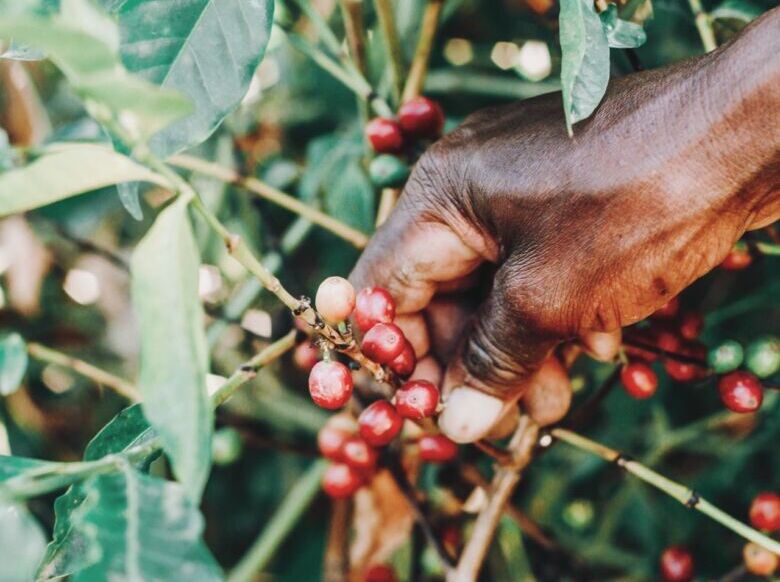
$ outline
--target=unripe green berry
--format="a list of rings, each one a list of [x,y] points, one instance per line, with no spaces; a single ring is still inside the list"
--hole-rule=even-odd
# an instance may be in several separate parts
[[[240,457],[242,450],[242,441],[239,432],[235,429],[230,427],[226,427],[215,432],[212,441],[212,454],[213,462],[217,465],[228,465],[233,463]]]
[[[741,344],[733,340],[726,340],[716,347],[710,350],[708,354],[708,365],[713,368],[715,372],[720,374],[732,371],[736,369],[742,364],[744,353]]]
[[[595,511],[592,502],[586,499],[576,499],[568,504],[564,509],[562,516],[565,523],[574,530],[581,531],[587,529],[593,521],[595,515]]]
[[[773,336],[764,336],[750,343],[747,347],[745,361],[748,369],[760,378],[768,378],[780,370],[780,339]]]
[[[398,158],[389,154],[382,154],[375,157],[371,162],[369,166],[369,173],[372,183],[378,187],[398,187],[402,186],[409,174],[409,169],[408,165]]]

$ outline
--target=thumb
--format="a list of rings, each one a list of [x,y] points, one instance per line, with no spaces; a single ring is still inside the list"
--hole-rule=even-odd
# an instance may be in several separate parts
[[[443,389],[444,395],[444,408],[439,417],[439,428],[453,441],[462,443],[475,441],[484,437],[509,408],[515,404],[528,388],[533,375],[557,343],[559,338],[538,331],[520,306],[515,289],[510,289],[511,278],[505,265],[497,274],[493,288],[487,299],[478,309],[469,332],[462,343],[457,356],[451,361],[446,371]]]

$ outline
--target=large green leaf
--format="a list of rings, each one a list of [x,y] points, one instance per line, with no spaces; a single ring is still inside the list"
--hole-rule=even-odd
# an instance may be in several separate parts
[[[0,455],[0,483],[17,476],[29,470],[41,469],[48,466],[55,466],[55,464],[48,462],[30,458],[4,455]]]
[[[161,176],[136,163],[131,159],[105,146],[92,144],[61,144],[51,148],[43,155],[26,166],[0,174],[0,216],[26,211],[79,194],[110,185],[130,181],[144,181],[167,186],[167,181]]]
[[[595,109],[601,100],[607,88],[610,67],[608,38],[592,2],[588,0],[561,0],[560,21],[560,40],[562,52],[562,66],[561,75],[564,109],[567,127],[571,135],[573,124],[588,117]]]
[[[609,4],[607,8],[599,15],[607,35],[609,46],[613,48],[635,48],[640,46],[646,42],[646,34],[642,26],[636,23],[630,22],[619,18],[616,4]]]
[[[133,301],[140,323],[141,335],[140,388],[145,416],[162,438],[164,448],[171,458],[174,472],[195,501],[199,497],[209,472],[213,412],[205,384],[208,367],[207,347],[203,327],[203,315],[198,293],[199,255],[187,212],[187,200],[180,198],[161,213],[134,253],[131,264]]]
[[[158,154],[166,156],[204,140],[214,131],[226,114],[236,108],[248,90],[252,76],[263,55],[270,36],[274,4],[273,0],[129,0],[122,3],[119,13],[122,40],[121,47],[122,59],[128,69],[163,87],[174,89],[190,97],[195,105],[195,112],[153,137],[151,145]]]
[[[134,447],[143,445],[150,441],[156,435],[144,416],[141,404],[134,404],[120,412],[93,437],[87,446],[84,455],[84,461],[90,461],[97,460],[107,455],[122,452]]]
[[[74,581],[104,582],[108,580],[153,581],[186,580],[193,582],[221,580],[219,568],[201,539],[203,519],[180,485],[140,473],[128,465],[119,472],[90,478],[81,487],[80,503],[70,514],[70,530],[68,534],[74,542],[67,545],[68,551],[45,561],[38,573],[39,579],[49,579],[71,574]]]
[[[0,581],[7,582],[20,582],[33,580],[37,566],[45,550],[46,541],[42,527],[30,514],[23,505],[0,502]]]
[[[28,359],[26,344],[20,335],[16,333],[12,333],[0,340],[0,395],[6,395],[11,394],[17,390],[24,376],[27,367]]]

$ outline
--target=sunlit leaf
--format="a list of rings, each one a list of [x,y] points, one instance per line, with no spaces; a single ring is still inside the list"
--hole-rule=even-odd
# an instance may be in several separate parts
[[[2,570],[0,574],[0,580],[11,582],[33,580],[39,562],[45,550],[46,540],[41,526],[23,505],[0,502],[0,563]]]
[[[642,26],[619,18],[617,8],[615,4],[609,4],[606,10],[599,15],[601,19],[607,35],[609,46],[613,48],[635,48],[640,46],[646,42],[646,34]]]
[[[28,358],[26,344],[20,335],[16,333],[11,333],[0,340],[0,394],[6,396],[16,391],[20,385],[26,371],[28,363]]]

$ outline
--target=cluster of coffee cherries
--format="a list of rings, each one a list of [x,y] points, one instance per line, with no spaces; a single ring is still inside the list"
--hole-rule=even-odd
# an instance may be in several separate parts
[[[369,121],[365,128],[365,136],[374,150],[378,154],[372,161],[369,167],[369,172],[372,182],[379,187],[397,187],[402,185],[409,173],[409,167],[399,156],[416,142],[437,139],[443,131],[445,119],[443,111],[439,104],[435,101],[423,96],[418,96],[403,103],[399,108],[397,118],[377,117]]]
[[[671,356],[662,358],[664,368],[669,377],[679,382],[688,382],[706,378],[713,372],[718,375],[718,388],[721,400],[729,410],[739,413],[750,413],[759,409],[763,400],[763,388],[759,378],[766,378],[780,370],[780,340],[771,337],[761,338],[749,346],[746,353],[737,342],[729,340],[709,351],[703,343],[698,340],[704,321],[699,312],[681,311],[678,298],[674,298],[650,317],[648,326],[634,331],[632,335],[641,343],[669,353],[686,357],[692,361],[680,359]],[[658,377],[651,365],[659,356],[656,352],[627,344],[624,349],[627,362],[621,369],[621,381],[627,393],[638,400],[652,397],[658,388]],[[747,370],[739,369],[744,361],[747,365]]]
[[[780,529],[780,495],[773,492],[763,492],[755,496],[751,503],[748,514],[751,525],[769,535],[777,533]],[[665,548],[660,559],[660,568],[664,582],[689,582],[695,577],[695,564],[694,559],[690,551],[684,547],[676,545]],[[743,559],[746,570],[756,576],[768,577],[776,573],[780,564],[780,557],[759,545],[753,542],[748,542],[743,549]]]
[[[401,329],[394,323],[396,308],[395,302],[389,292],[379,287],[365,288],[356,295],[352,285],[342,277],[329,277],[319,286],[315,300],[316,311],[329,324],[347,331],[350,317],[362,335],[360,350],[365,357],[383,366],[403,382],[394,393],[392,400],[379,399],[366,406],[355,421],[351,415],[345,413],[332,416],[318,434],[318,447],[321,454],[333,462],[325,471],[322,484],[325,491],[333,498],[348,498],[370,480],[377,468],[380,448],[388,446],[401,432],[405,421],[420,422],[434,415],[440,404],[439,387],[426,379],[410,379],[416,368],[416,356],[413,348]],[[294,357],[299,365],[310,368],[308,384],[310,395],[318,406],[330,410],[339,409],[347,405],[353,394],[354,383],[350,368],[336,359],[331,351],[325,351],[323,360],[315,363],[319,350],[307,342],[298,346]],[[457,445],[441,434],[423,434],[413,441],[420,459],[425,462],[442,463],[452,460],[458,453]]]

